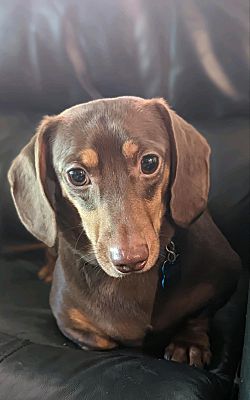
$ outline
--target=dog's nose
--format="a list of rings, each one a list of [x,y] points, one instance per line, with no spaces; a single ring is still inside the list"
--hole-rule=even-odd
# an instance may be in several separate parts
[[[123,273],[127,273],[132,272],[139,271],[143,269],[147,261],[149,254],[147,245],[140,245],[130,249],[126,249],[118,247],[110,247],[110,257],[113,263],[117,270]]]

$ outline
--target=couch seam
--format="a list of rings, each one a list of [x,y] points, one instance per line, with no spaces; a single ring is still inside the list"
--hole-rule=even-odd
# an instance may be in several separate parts
[[[17,346],[9,352],[4,354],[1,356],[0,357],[0,364],[4,361],[9,357],[14,354],[21,349],[31,344],[30,343],[28,340],[25,340],[21,345]]]
[[[81,348],[77,346],[71,341],[65,337],[64,338],[64,342],[69,340],[69,344],[65,345],[66,344],[59,345],[58,343],[58,345],[46,343],[42,343],[34,342],[29,339],[23,339],[23,342],[27,341],[26,342],[31,345],[38,345],[51,347],[55,348],[74,349],[79,349]],[[0,330],[0,335],[2,334],[17,340],[22,340],[17,336],[12,336],[8,333],[1,331]],[[1,362],[1,354],[0,356],[0,364]]]

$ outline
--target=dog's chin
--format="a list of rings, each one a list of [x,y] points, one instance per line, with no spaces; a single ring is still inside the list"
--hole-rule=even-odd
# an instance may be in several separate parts
[[[123,279],[129,276],[134,275],[142,274],[143,273],[147,271],[143,269],[139,271],[133,271],[124,273],[119,271],[114,267],[110,268],[105,267],[105,268],[101,266],[101,267],[106,274],[113,278],[119,279]]]

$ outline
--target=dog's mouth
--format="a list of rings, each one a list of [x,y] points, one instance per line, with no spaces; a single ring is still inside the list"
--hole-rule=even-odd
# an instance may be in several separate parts
[[[138,268],[131,268],[130,265],[123,265],[119,266],[119,268],[110,263],[109,265],[101,263],[99,263],[99,264],[106,274],[112,277],[116,278],[120,278],[130,276],[136,274],[140,274],[144,273],[150,269],[152,268],[150,267],[144,267],[146,266],[146,262],[145,262]]]
[[[104,253],[99,251],[95,251],[97,261],[99,265],[106,274],[112,277],[119,278],[129,276],[135,274],[139,274],[144,273],[150,270],[157,262],[159,258],[160,254],[159,244],[156,242],[152,249],[149,249],[148,257],[144,260],[134,262],[126,263],[118,263],[114,264],[108,255],[105,256],[104,254],[108,254],[108,252]]]
[[[143,270],[147,262],[147,260],[145,260],[145,261],[134,264],[123,264],[115,266],[114,266],[120,273],[125,274],[134,273],[143,272]]]

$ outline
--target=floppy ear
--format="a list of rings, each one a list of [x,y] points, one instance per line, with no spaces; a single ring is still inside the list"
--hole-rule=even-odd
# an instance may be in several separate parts
[[[26,228],[37,238],[50,247],[54,245],[57,233],[55,214],[48,199],[45,187],[47,178],[46,149],[48,139],[48,135],[54,127],[56,122],[56,117],[44,117],[36,133],[29,142],[22,150],[13,162],[8,173],[8,178],[11,188],[11,192],[19,217]]]
[[[204,211],[207,205],[210,178],[209,175],[209,166],[210,148],[207,142],[192,125],[189,124],[168,107],[165,101],[161,99],[155,100],[163,118],[170,138],[171,150],[172,155],[171,159],[172,177],[170,208],[172,217],[176,224],[182,227],[186,227]]]

